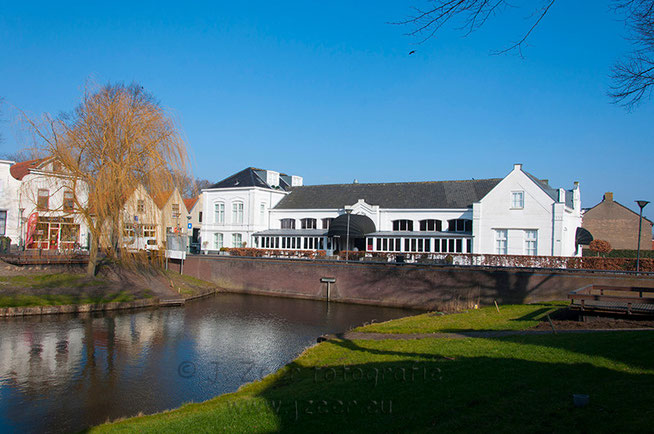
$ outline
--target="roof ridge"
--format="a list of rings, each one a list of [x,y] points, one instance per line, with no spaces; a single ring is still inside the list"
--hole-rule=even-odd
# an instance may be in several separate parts
[[[450,182],[468,182],[489,181],[493,181],[500,180],[503,178],[484,178],[480,179],[460,180],[423,181],[386,182],[370,183],[349,183],[329,184],[325,184],[305,185],[293,187],[294,188],[310,187],[333,186],[354,186],[358,185],[362,186],[375,185],[387,185],[392,184],[396,185],[419,184],[432,184]]]

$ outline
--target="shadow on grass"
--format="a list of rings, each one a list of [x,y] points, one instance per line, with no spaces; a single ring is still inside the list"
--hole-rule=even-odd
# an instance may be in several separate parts
[[[650,404],[654,387],[653,358],[652,334],[629,333],[622,336],[629,338],[615,341],[602,334],[591,335],[585,342],[577,336],[525,336],[523,341],[508,339],[394,341],[328,341],[312,349],[274,375],[245,387],[240,392],[203,403],[186,406],[179,411],[127,421],[120,429],[157,431],[286,432],[402,432],[452,431],[553,432],[600,432],[649,431],[654,411]],[[627,366],[586,356],[609,357],[611,346],[624,353]],[[574,408],[572,398],[575,393],[590,394],[590,405],[585,408]],[[644,348],[640,356],[627,349],[633,346]]]

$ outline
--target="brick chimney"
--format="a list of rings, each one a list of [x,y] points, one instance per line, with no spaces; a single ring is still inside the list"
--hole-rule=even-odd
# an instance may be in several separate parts
[[[611,192],[606,192],[604,195],[603,200],[606,201],[613,202],[613,193]]]

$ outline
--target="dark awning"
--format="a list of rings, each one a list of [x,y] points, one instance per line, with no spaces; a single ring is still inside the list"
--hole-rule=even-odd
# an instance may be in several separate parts
[[[361,238],[366,236],[364,235],[377,231],[374,223],[368,216],[353,214],[349,214],[349,236],[353,238]],[[347,237],[348,221],[348,214],[343,214],[333,220],[330,225],[328,236],[332,237],[336,236]]]
[[[579,227],[578,229],[577,227],[575,239],[577,245],[581,244],[582,245],[589,245],[592,240],[594,239],[591,233],[587,230],[583,228]]]

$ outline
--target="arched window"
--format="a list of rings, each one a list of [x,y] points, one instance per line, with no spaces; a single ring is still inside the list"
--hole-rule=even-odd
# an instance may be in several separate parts
[[[329,229],[331,225],[331,222],[335,219],[333,218],[323,218],[322,221],[322,229]]]
[[[243,202],[237,201],[239,202],[233,202],[232,205],[232,224],[243,224],[244,218],[244,207]]]
[[[225,207],[224,203],[220,202],[214,204],[214,223],[220,224],[224,224],[225,218]]]
[[[466,219],[453,219],[448,221],[448,231],[455,232],[472,232],[472,220]]]
[[[304,229],[316,229],[317,227],[317,223],[316,219],[312,218],[303,218],[305,219],[301,219],[301,228]]]
[[[281,227],[283,229],[295,229],[295,219],[290,218],[280,219]]]
[[[438,232],[442,231],[442,221],[435,219],[427,219],[425,220],[421,220],[420,223],[420,231],[436,231]]]
[[[411,220],[396,220],[392,222],[393,224],[393,231],[413,231],[413,221]]]

